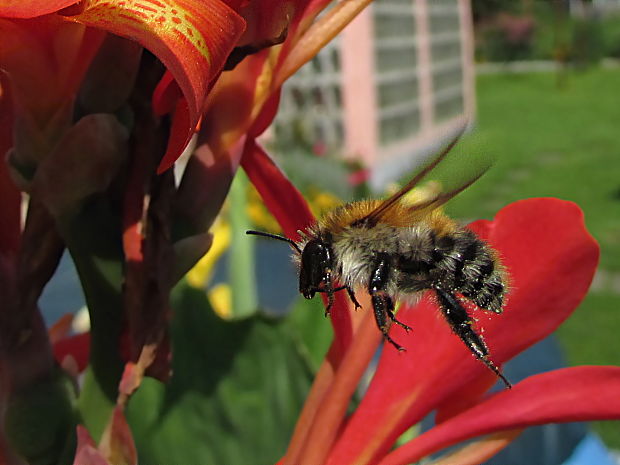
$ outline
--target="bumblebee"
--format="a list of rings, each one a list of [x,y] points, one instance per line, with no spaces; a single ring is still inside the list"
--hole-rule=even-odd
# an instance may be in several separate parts
[[[377,324],[385,339],[399,351],[405,350],[389,334],[390,324],[396,324],[410,332],[410,327],[397,319],[395,313],[395,301],[414,303],[426,290],[434,293],[439,309],[452,330],[475,356],[491,370],[510,388],[510,383],[490,359],[488,347],[475,329],[463,302],[469,301],[479,308],[497,314],[501,313],[507,288],[507,274],[495,250],[470,231],[445,215],[439,207],[473,183],[480,175],[451,192],[438,192],[412,204],[404,202],[404,196],[443,160],[455,143],[456,139],[401,189],[385,200],[364,200],[343,205],[335,209],[305,231],[300,231],[300,241],[294,241],[287,237],[256,231],[247,231],[248,234],[260,235],[288,242],[295,251],[294,258],[299,268],[299,292],[309,300],[317,293],[325,293],[328,298],[326,314],[331,310],[336,292],[346,290],[356,308],[360,307],[354,291],[361,288],[369,293]]]

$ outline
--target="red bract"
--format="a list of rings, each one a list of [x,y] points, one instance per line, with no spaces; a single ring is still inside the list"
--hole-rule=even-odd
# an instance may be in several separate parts
[[[417,306],[401,309],[398,318],[415,329],[409,334],[396,325],[392,329],[393,337],[408,349],[400,354],[389,345],[385,347],[375,374],[361,402],[353,414],[345,420],[348,403],[380,338],[368,309],[340,363],[324,365],[319,372],[282,464],[408,464],[469,438],[494,433],[493,437],[462,449],[456,464],[478,463],[507,445],[523,427],[540,423],[615,418],[620,418],[620,399],[615,395],[620,387],[620,367],[582,367],[559,370],[527,379],[510,390],[488,398],[486,392],[497,379],[473,357],[440,317],[433,301],[426,297]],[[469,227],[498,251],[510,275],[511,287],[503,315],[491,315],[476,309],[473,314],[490,348],[493,361],[500,365],[551,333],[570,315],[587,292],[598,262],[599,251],[596,243],[585,229],[582,212],[575,204],[557,199],[541,198],[517,202],[501,210],[493,221],[477,221]],[[272,173],[271,184],[258,183],[268,207],[282,216],[281,209],[289,211],[282,225],[290,231],[290,220],[304,226],[297,211],[278,199],[288,197],[279,192],[288,185]],[[390,453],[397,438],[432,411],[437,411],[437,427]]]

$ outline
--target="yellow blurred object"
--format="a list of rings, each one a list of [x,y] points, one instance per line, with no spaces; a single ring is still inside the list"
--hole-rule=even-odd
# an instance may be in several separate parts
[[[232,307],[232,294],[230,286],[224,283],[219,283],[210,290],[208,294],[211,305],[217,315],[224,319],[230,319],[232,315],[231,309]]]
[[[248,193],[248,201],[247,212],[250,219],[258,230],[274,233],[281,233],[282,231],[277,222],[264,205],[262,199],[254,187],[250,185]],[[311,210],[315,217],[320,218],[324,214],[342,203],[342,200],[332,194],[315,188],[310,188],[306,198]]]
[[[258,230],[276,233],[281,233],[281,229],[275,219],[267,209],[259,194],[252,184],[249,184],[248,193],[247,214],[250,220]]]
[[[322,217],[326,213],[334,209],[334,208],[342,203],[342,200],[330,193],[312,188],[314,189],[310,189],[308,201],[312,212],[318,218]]]
[[[441,184],[437,181],[429,181],[422,185],[414,188],[407,193],[403,198],[404,203],[412,205],[421,202],[432,199],[441,193],[442,188]]]
[[[217,219],[211,231],[213,234],[213,243],[210,249],[186,275],[187,280],[190,285],[197,288],[203,289],[211,278],[215,264],[224,252],[230,245],[231,237],[230,225],[220,219]]]

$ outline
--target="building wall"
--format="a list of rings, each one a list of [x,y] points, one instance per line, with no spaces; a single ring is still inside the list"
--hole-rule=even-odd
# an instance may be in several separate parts
[[[370,169],[372,186],[379,189],[419,163],[422,158],[434,152],[466,123],[471,124],[475,116],[475,98],[473,60],[473,35],[469,0],[377,0],[349,25],[338,38],[286,85],[276,126],[276,137],[290,137],[291,131],[340,151],[344,156],[359,159]]]

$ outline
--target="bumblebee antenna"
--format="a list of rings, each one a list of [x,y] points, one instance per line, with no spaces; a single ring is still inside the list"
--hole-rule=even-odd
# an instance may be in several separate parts
[[[246,234],[250,235],[254,235],[261,236],[278,240],[286,242],[292,247],[301,255],[302,251],[296,243],[296,242],[291,239],[287,237],[275,234],[268,233],[260,231],[250,230],[246,230]]]

